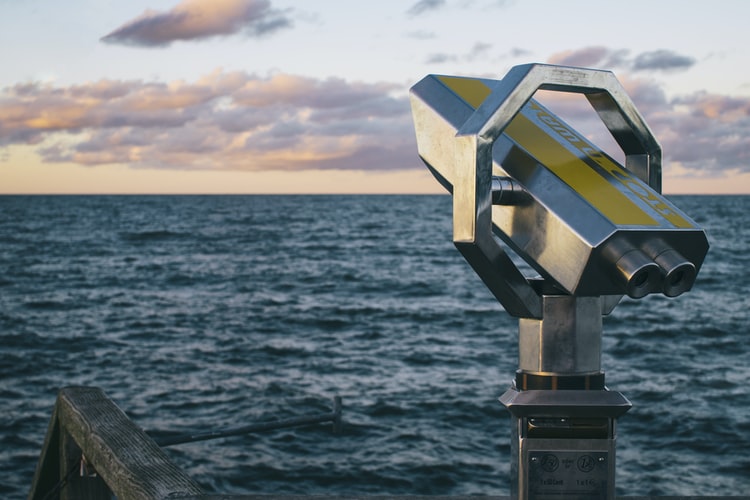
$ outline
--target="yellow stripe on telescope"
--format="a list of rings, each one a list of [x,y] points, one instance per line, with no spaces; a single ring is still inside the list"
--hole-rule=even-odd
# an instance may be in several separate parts
[[[515,142],[526,150],[612,222],[617,225],[646,225],[655,226],[660,224],[582,159],[574,154],[523,114],[519,113],[507,127],[504,132]],[[460,77],[438,76],[439,80],[466,102],[475,109],[489,96],[491,90],[482,80]],[[631,174],[613,162],[606,169],[611,173],[614,168],[624,177],[633,178]]]
[[[519,113],[508,126],[505,131],[515,142],[528,151],[544,165],[585,199],[606,217],[616,225],[658,225],[655,219],[646,213],[596,171],[553,138],[545,133],[535,124],[525,116]]]
[[[485,83],[478,79],[462,77],[438,76],[438,79],[447,86],[455,93],[475,109],[490,95],[491,89]]]

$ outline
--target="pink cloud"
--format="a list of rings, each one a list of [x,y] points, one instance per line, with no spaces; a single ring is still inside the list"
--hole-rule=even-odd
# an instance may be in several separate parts
[[[409,105],[401,86],[388,82],[352,82],[337,78],[316,78],[280,73],[262,76],[241,72],[225,73],[217,70],[192,81],[157,82],[106,80],[67,86],[32,83],[19,84],[0,90],[0,148],[21,145],[31,145],[42,160],[49,162],[73,162],[83,165],[124,164],[133,168],[267,170],[339,169],[377,170],[423,168],[417,156]],[[682,173],[697,175],[709,172],[750,171],[750,97],[716,95],[704,92],[670,98],[654,81],[622,75],[618,77],[664,148],[664,171],[669,171],[671,162],[679,165]],[[550,98],[544,102],[597,144],[604,145],[609,135],[583,96],[550,92]]]
[[[607,69],[628,69],[632,71],[676,71],[689,69],[696,63],[695,59],[667,49],[659,49],[638,54],[631,58],[627,49],[613,49],[602,46],[589,46],[577,49],[561,51],[550,56],[547,61],[552,64]]]
[[[270,0],[213,0],[209,2],[202,0],[184,0],[167,12],[148,10],[100,39],[108,43],[112,43],[150,47],[167,46],[175,41],[194,40],[243,33],[249,36],[261,36],[292,25],[291,20],[282,13],[271,8]]]
[[[591,46],[573,50],[568,50],[556,53],[549,57],[548,62],[552,64],[571,66],[597,68],[610,67],[614,65],[618,62],[617,53],[603,46]]]
[[[6,88],[0,95],[0,147],[21,144],[37,145],[37,152],[46,162],[72,162],[90,166],[118,163],[136,167],[184,169],[234,169],[251,170],[325,168],[385,169],[422,167],[416,155],[408,101],[405,97],[395,97],[390,94],[401,87],[386,83],[347,82],[341,79],[316,79],[284,74],[261,77],[241,72],[229,73],[214,72],[193,82],[101,81],[67,87],[27,84]]]

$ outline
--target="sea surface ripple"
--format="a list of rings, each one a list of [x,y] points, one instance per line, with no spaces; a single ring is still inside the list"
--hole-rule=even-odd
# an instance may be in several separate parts
[[[270,419],[329,412],[334,394],[343,397],[345,429],[339,436],[323,425],[169,447],[168,455],[207,490],[219,493],[386,494],[509,494],[509,417],[497,399],[507,388],[517,366],[517,322],[505,313],[452,245],[450,196],[2,196],[0,206],[0,498],[23,498],[29,490],[58,389],[69,385],[99,386],[141,427],[156,436],[237,426]],[[706,229],[712,246],[693,291],[675,299],[651,296],[639,301],[625,299],[604,322],[603,363],[609,388],[625,393],[635,407],[619,420],[617,486],[619,495],[736,495],[750,492],[750,343],[747,338],[750,315],[749,196],[678,196],[672,200]]]

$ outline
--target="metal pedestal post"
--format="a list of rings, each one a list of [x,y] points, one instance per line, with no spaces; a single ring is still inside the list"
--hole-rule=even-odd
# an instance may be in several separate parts
[[[600,298],[553,295],[543,295],[543,320],[521,318],[519,340],[519,368],[513,386],[499,399],[511,413],[512,434],[511,441],[511,494],[517,500],[576,500],[614,500],[616,418],[631,408],[630,402],[619,392],[606,390],[600,364],[602,302]]]

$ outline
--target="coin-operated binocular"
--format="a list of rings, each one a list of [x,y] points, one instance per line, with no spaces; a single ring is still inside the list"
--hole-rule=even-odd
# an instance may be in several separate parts
[[[519,367],[511,388],[499,399],[511,413],[512,431],[511,485],[515,499],[614,499],[616,419],[632,406],[620,392],[607,390],[601,365],[602,316],[611,312],[624,294],[637,299],[656,292],[673,298],[690,289],[709,247],[705,233],[687,216],[661,195],[661,147],[611,71],[533,64],[514,67],[502,80],[429,75],[411,88],[411,102],[419,154],[439,182],[453,195],[453,238],[456,246],[508,313],[519,318]],[[531,97],[539,89],[584,94],[625,155],[624,167]],[[527,278],[506,251],[508,247],[540,275]]]

